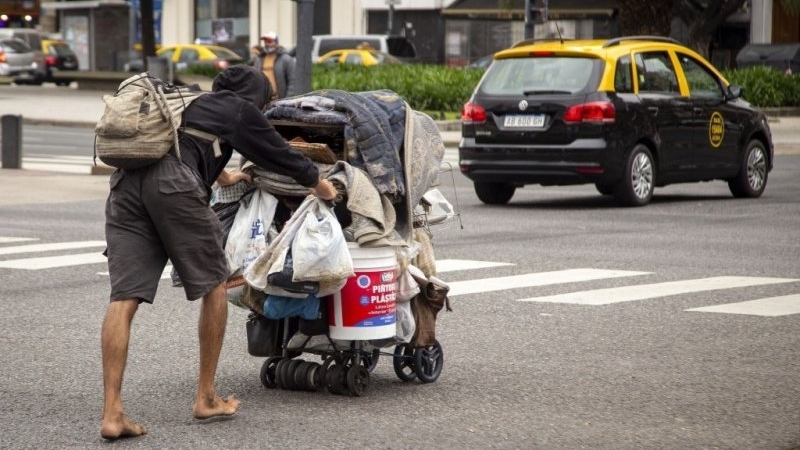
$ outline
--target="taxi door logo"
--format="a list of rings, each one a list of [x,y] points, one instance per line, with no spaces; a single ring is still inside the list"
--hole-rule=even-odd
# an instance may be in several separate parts
[[[724,120],[721,114],[716,111],[712,113],[709,123],[709,142],[713,148],[718,148],[722,144],[724,136]]]

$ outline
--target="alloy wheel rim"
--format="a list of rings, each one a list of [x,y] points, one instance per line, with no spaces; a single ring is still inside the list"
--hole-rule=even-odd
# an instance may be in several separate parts
[[[631,178],[633,190],[637,198],[643,199],[647,197],[652,190],[653,176],[653,169],[649,158],[643,153],[639,153],[634,160],[631,169]]]
[[[757,148],[752,151],[748,157],[747,166],[747,175],[748,183],[753,190],[757,191],[761,189],[765,181],[766,173],[766,159],[763,150],[759,148]]]

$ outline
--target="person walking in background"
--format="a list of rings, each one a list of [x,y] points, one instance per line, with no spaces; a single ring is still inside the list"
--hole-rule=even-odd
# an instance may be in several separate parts
[[[270,101],[285,97],[295,93],[291,90],[294,77],[295,64],[295,60],[284,47],[280,46],[278,36],[274,31],[270,31],[262,36],[260,40],[261,45],[256,46],[252,48],[252,57],[250,61],[251,65],[261,70],[269,80],[272,87],[273,96]]]
[[[192,102],[183,114],[183,125],[220,137],[221,146],[185,133],[180,136],[181,159],[171,153],[154,163],[138,169],[115,171],[110,178],[110,190],[105,209],[106,220],[105,229],[111,294],[101,332],[104,401],[100,435],[109,440],[146,434],[145,428],[127,418],[123,411],[121,395],[123,376],[126,366],[132,320],[141,303],[153,303],[166,261],[171,260],[181,280],[187,300],[202,299],[198,328],[200,353],[197,390],[192,413],[195,418],[204,419],[235,414],[241,402],[233,396],[223,398],[216,392],[215,379],[228,315],[225,285],[229,270],[223,247],[223,233],[221,223],[209,205],[210,187],[216,181],[229,185],[245,178],[243,174],[223,172],[235,149],[260,166],[293,178],[317,197],[330,200],[336,196],[336,190],[328,180],[320,178],[319,171],[312,161],[290,147],[262,113],[271,94],[270,85],[261,71],[246,65],[236,65],[225,70],[214,79],[212,91]]]

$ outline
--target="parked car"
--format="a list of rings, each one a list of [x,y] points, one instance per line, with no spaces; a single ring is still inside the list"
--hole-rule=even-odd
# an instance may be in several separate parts
[[[13,81],[18,84],[32,84],[36,82],[38,75],[38,68],[33,50],[22,40],[15,38],[4,38],[0,40],[0,76],[12,77]]]
[[[227,48],[215,45],[199,44],[183,44],[181,45],[165,46],[156,51],[156,56],[172,61],[175,70],[185,70],[189,65],[206,64],[211,65],[218,69],[222,70],[232,65],[246,63],[247,61],[233,51]],[[144,61],[140,58],[132,60],[125,64],[124,70],[130,72],[135,72],[139,73],[144,71]]]
[[[43,39],[41,45],[42,51],[44,55],[44,62],[46,70],[45,81],[53,82],[60,86],[68,86],[72,80],[60,77],[56,78],[54,74],[60,72],[78,71],[79,67],[78,57],[66,42],[58,40]]]
[[[372,34],[364,35],[316,35],[312,36],[312,47],[311,52],[312,62],[316,62],[323,55],[333,50],[350,49],[357,49],[361,47],[368,46],[373,49],[389,54],[405,62],[412,62],[416,57],[416,48],[410,40],[403,36]]]
[[[773,162],[773,143],[766,116],[741,98],[742,88],[731,84],[703,57],[672,39],[656,37],[624,37],[607,40],[524,43],[498,53],[462,110],[462,139],[459,147],[460,171],[473,181],[477,197],[486,204],[506,204],[518,188],[529,184],[562,185],[593,183],[601,194],[613,196],[620,205],[639,206],[650,203],[655,188],[673,183],[725,180],[734,197],[758,197],[763,193]]]
[[[44,81],[46,72],[43,53],[41,50],[41,40],[44,38],[38,30],[30,28],[0,28],[0,39],[11,38],[15,38],[23,41],[32,49],[35,61],[37,65],[36,72],[33,80],[23,82],[27,84],[35,84],[40,85]]]
[[[323,55],[317,60],[317,64],[332,65],[340,64],[364,66],[372,66],[380,64],[402,64],[402,61],[387,53],[371,49],[342,49],[328,52]]]

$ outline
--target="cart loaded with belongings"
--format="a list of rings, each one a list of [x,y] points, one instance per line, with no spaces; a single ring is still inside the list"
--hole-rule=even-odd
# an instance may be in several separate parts
[[[273,102],[265,113],[289,144],[309,157],[338,190],[335,202],[320,201],[292,179],[246,161],[241,168],[252,176],[253,184],[215,187],[212,204],[228,233],[225,249],[232,275],[228,281],[228,300],[251,311],[246,324],[249,355],[266,358],[260,373],[261,382],[268,388],[315,391],[326,389],[334,394],[360,396],[368,389],[371,373],[381,355],[391,356],[395,374],[404,381],[434,382],[443,368],[443,349],[435,334],[436,315],[444,308],[450,310],[447,284],[437,277],[430,226],[457,220],[458,215],[439,189],[444,146],[436,124],[428,115],[414,110],[396,93],[385,90],[352,93],[338,90],[324,90]],[[320,362],[304,358],[304,354],[320,356]]]

